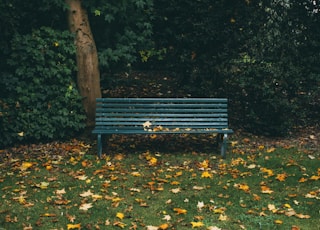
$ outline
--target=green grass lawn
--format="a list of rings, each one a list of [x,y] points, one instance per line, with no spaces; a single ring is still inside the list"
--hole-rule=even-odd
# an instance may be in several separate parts
[[[160,137],[154,136],[137,140],[133,137],[112,137],[110,145],[103,150],[109,153],[99,160],[94,154],[96,149],[85,142],[74,140],[69,142],[22,146],[1,151],[0,164],[0,229],[110,229],[217,229],[264,229],[300,229],[315,230],[320,229],[320,177],[319,152],[306,149],[298,149],[298,146],[282,144],[269,145],[254,143],[251,139],[234,137],[230,140],[229,154],[226,160],[220,159],[219,151],[212,148],[210,143],[213,138],[200,136]]]

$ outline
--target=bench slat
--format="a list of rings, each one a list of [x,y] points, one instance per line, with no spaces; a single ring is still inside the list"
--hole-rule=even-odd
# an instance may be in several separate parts
[[[178,103],[182,102],[187,103],[192,103],[190,102],[197,103],[203,102],[227,103],[229,99],[225,98],[97,98],[96,101],[97,103],[101,102],[105,103],[106,102],[130,102],[134,103],[135,102],[149,102],[147,103],[153,102],[164,103],[164,102],[168,103],[169,102]]]

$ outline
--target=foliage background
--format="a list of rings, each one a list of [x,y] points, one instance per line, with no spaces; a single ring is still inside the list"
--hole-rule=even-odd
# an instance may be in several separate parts
[[[130,2],[124,1],[83,1],[83,5],[87,9],[98,50],[103,83],[108,88],[117,82],[117,73],[125,71],[130,75],[130,70],[166,71],[180,82],[178,86],[193,97],[226,97],[230,98],[231,126],[269,135],[284,135],[298,126],[317,125],[320,115],[320,73],[319,60],[320,50],[319,5],[317,1],[283,0],[278,1],[256,0],[181,1],[165,0],[135,0]],[[0,28],[2,32],[0,39],[0,70],[0,127],[1,131],[0,146],[10,145],[19,141],[30,141],[66,137],[83,128],[83,113],[81,107],[81,99],[78,94],[74,80],[76,70],[72,37],[67,33],[66,6],[63,0],[45,1],[40,0],[31,5],[17,0],[5,0],[0,2]]]

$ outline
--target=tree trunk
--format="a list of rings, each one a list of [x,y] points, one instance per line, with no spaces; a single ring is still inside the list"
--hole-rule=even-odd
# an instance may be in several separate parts
[[[88,16],[86,11],[81,4],[81,0],[66,0],[66,2],[70,8],[68,12],[68,19],[70,31],[75,34],[76,54],[77,66],[78,70],[77,75],[77,82],[80,93],[83,98],[83,104],[87,117],[87,126],[91,126],[94,125],[95,115],[95,99],[101,97],[100,80],[100,74],[98,64],[98,58],[97,51],[95,43],[88,20]]]

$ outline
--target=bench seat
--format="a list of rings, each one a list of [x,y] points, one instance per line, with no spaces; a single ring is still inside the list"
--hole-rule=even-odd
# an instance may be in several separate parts
[[[222,141],[221,146],[221,154],[224,159],[226,157],[227,135],[233,133],[233,130],[228,128],[228,115],[227,106],[228,100],[225,98],[96,98],[96,124],[92,133],[98,135],[98,154],[101,158],[102,150],[102,135],[107,134],[178,134],[186,133],[193,134],[204,134],[217,133],[217,139]]]

